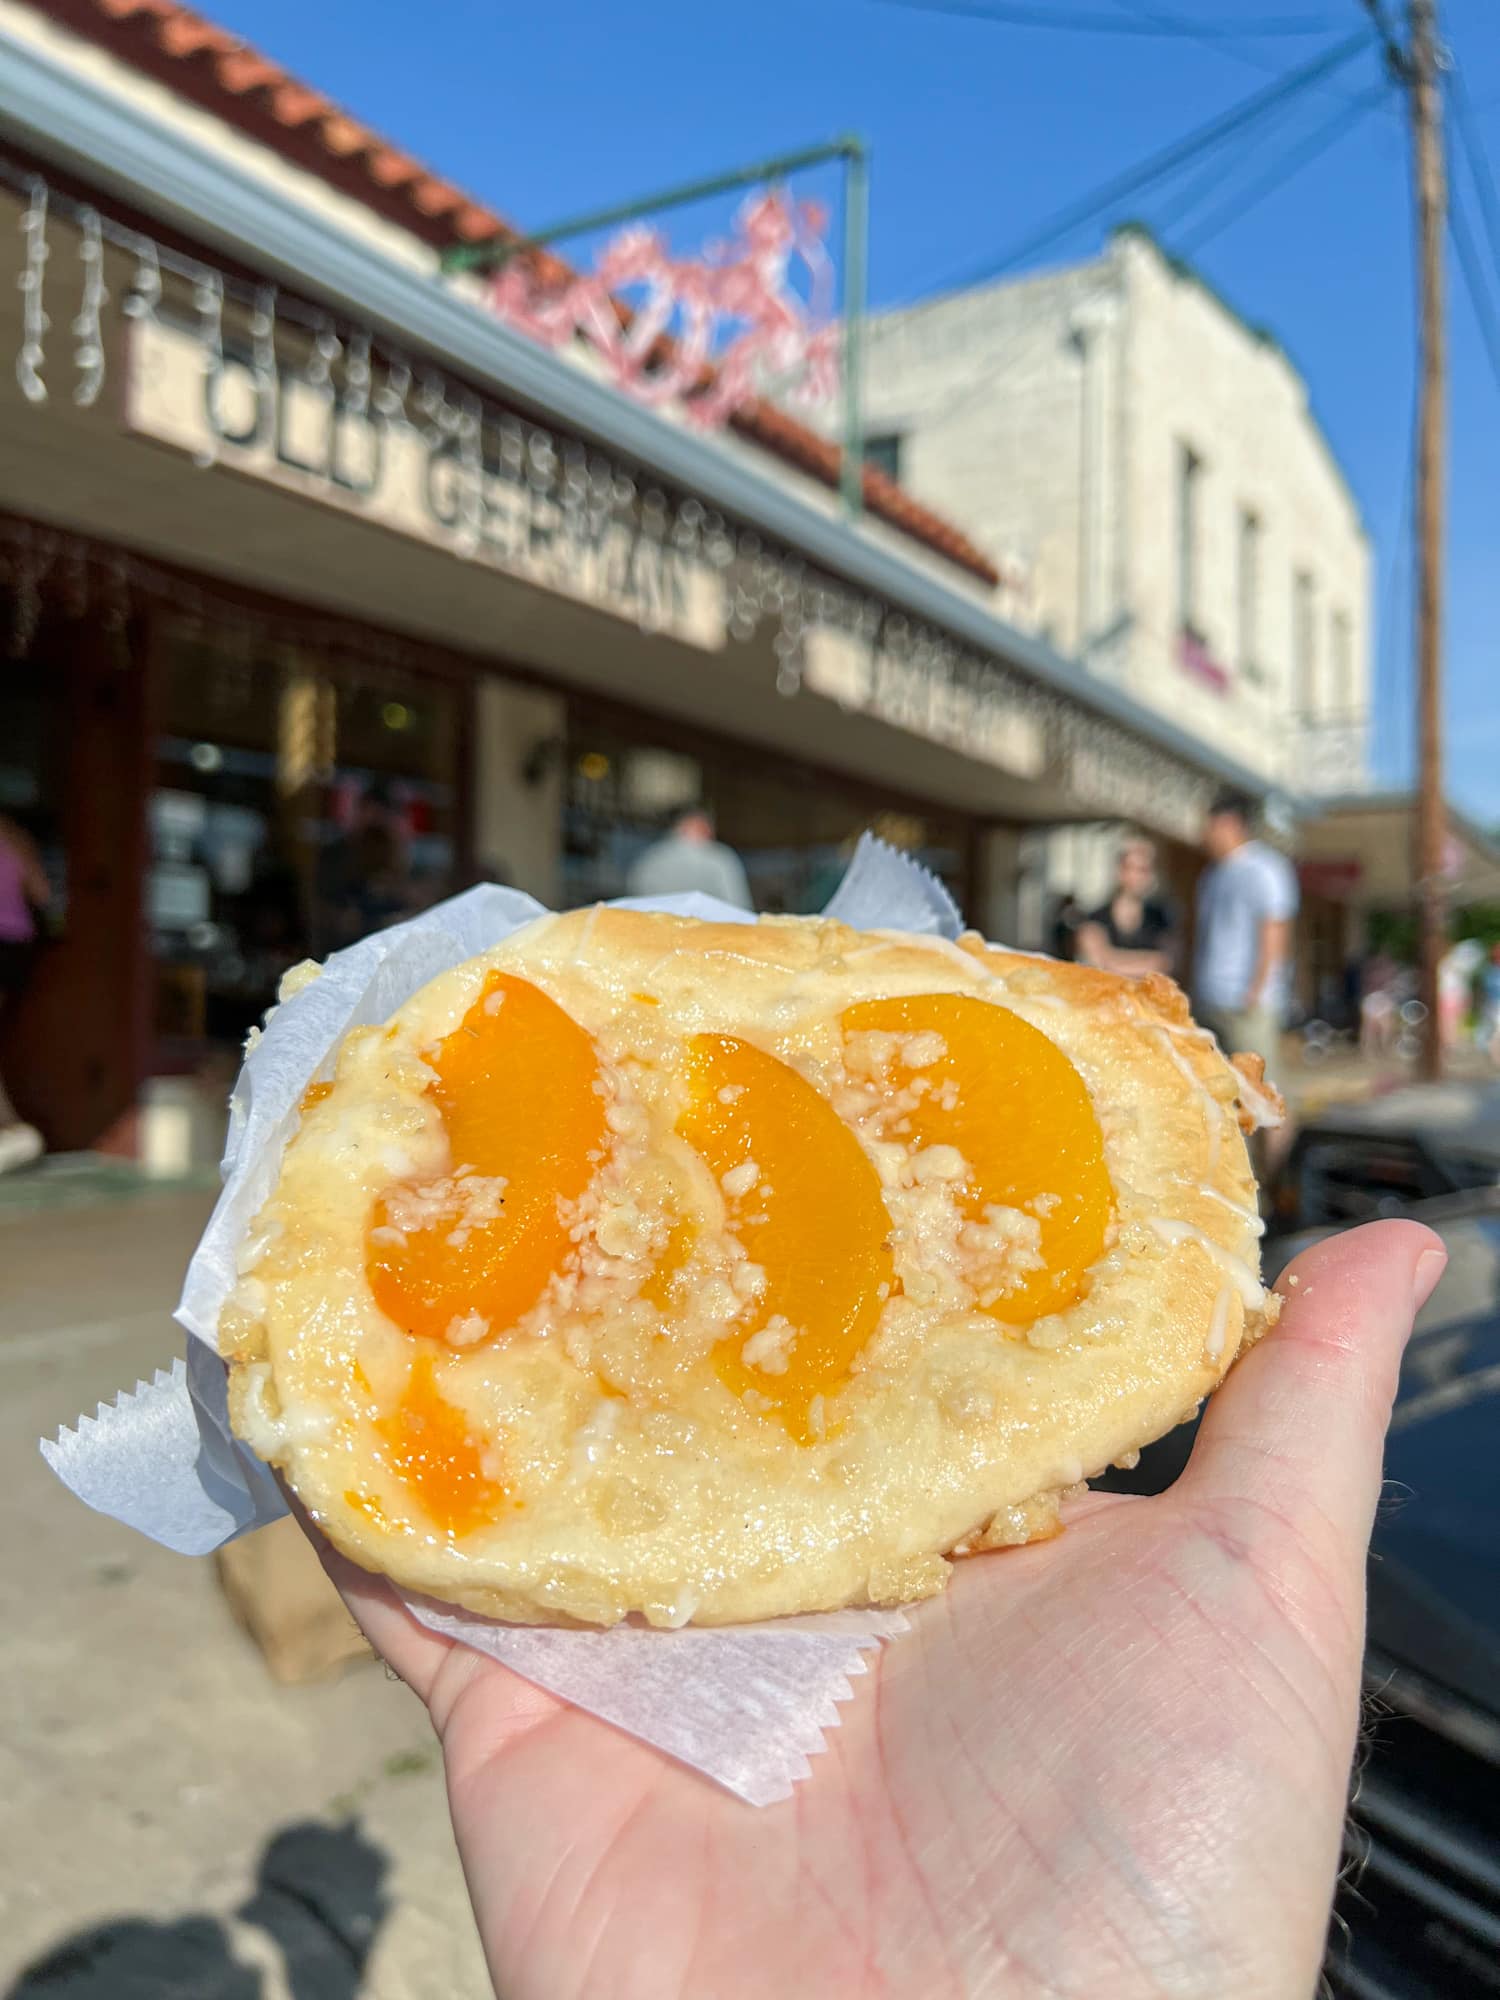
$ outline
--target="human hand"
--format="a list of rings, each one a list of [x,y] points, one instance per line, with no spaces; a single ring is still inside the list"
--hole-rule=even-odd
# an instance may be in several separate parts
[[[1209,1407],[1183,1479],[1156,1499],[1091,1494],[1073,1508],[1061,1540],[961,1561],[946,1594],[913,1610],[911,1633],[885,1647],[793,1797],[759,1811],[495,1663],[416,1624],[386,1584],[329,1555],[330,1569],[369,1639],[427,1704],[443,1745],[454,1827],[493,1981],[505,2000],[736,2000],[736,1996],[1143,2000],[1306,2000],[1316,1980],[1336,1870],[1358,1714],[1365,1552],[1380,1484],[1382,1440],[1410,1323],[1443,1269],[1441,1241],[1416,1223],[1377,1223],[1321,1244],[1298,1259],[1281,1324],[1239,1364]]]

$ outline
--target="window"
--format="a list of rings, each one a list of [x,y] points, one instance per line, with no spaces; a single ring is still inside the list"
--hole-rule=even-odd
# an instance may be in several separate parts
[[[900,480],[903,439],[899,433],[885,433],[868,436],[864,441],[864,452],[865,462],[894,480]]]
[[[1331,675],[1330,702],[1333,712],[1344,718],[1352,717],[1358,705],[1353,680],[1353,659],[1351,622],[1347,613],[1340,611],[1333,614],[1330,626],[1330,671]]]
[[[1259,658],[1259,604],[1261,549],[1261,521],[1250,509],[1242,509],[1239,518],[1237,561],[1237,667],[1243,677],[1257,682],[1262,676]]]
[[[1196,634],[1198,629],[1199,493],[1203,462],[1185,443],[1179,446],[1178,481],[1178,624],[1181,632]]]
[[[1312,576],[1307,571],[1297,571],[1294,577],[1293,594],[1293,654],[1292,707],[1295,714],[1309,718],[1317,712],[1316,693],[1315,624],[1315,586]]]

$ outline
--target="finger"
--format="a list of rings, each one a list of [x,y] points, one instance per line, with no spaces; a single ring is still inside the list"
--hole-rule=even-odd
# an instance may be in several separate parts
[[[335,1550],[313,1521],[283,1478],[276,1477],[289,1510],[307,1537],[344,1604],[375,1651],[424,1702],[430,1702],[433,1685],[453,1642],[432,1633],[411,1615],[387,1581],[364,1570]]]
[[[471,1647],[431,1631],[415,1617],[389,1580],[366,1571],[336,1550],[311,1520],[284,1481],[278,1480],[290,1510],[308,1537],[342,1601],[377,1654],[426,1705],[440,1737],[444,1737],[460,1696],[472,1681],[483,1679],[486,1689],[486,1713],[491,1737],[520,1732],[557,1710],[559,1699]]]
[[[1384,1436],[1414,1315],[1431,1295],[1447,1259],[1440,1237],[1416,1222],[1371,1224],[1327,1240],[1300,1255],[1277,1284],[1284,1303],[1280,1323],[1239,1362],[1210,1404],[1184,1479],[1184,1498],[1248,1501],[1266,1513],[1308,1528],[1318,1522],[1354,1547],[1362,1547],[1369,1534],[1379,1490]]]
[[[454,1648],[454,1642],[428,1630],[410,1612],[387,1580],[368,1573],[323,1542],[318,1549],[323,1565],[349,1611],[376,1652],[419,1697],[430,1706],[438,1677]]]

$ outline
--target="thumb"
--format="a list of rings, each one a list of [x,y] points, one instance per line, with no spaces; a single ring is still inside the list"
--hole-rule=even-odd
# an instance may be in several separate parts
[[[1185,1498],[1249,1501],[1256,1515],[1322,1523],[1351,1549],[1362,1550],[1370,1532],[1379,1491],[1384,1437],[1413,1320],[1437,1284],[1448,1256],[1440,1238],[1420,1223],[1392,1221],[1364,1226],[1320,1243],[1299,1256],[1277,1284],[1284,1303],[1280,1323],[1238,1363],[1208,1408],[1184,1483]]]

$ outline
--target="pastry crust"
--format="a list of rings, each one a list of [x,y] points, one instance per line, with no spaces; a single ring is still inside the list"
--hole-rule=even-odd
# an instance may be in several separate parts
[[[421,990],[383,1027],[353,1030],[340,1049],[331,1091],[305,1109],[221,1331],[235,1430],[280,1470],[336,1547],[404,1586],[507,1621],[606,1624],[637,1612],[654,1624],[720,1623],[927,1596],[944,1585],[951,1557],[1057,1533],[1059,1496],[1193,1415],[1241,1351],[1274,1320],[1278,1302],[1259,1285],[1257,1197],[1241,1130],[1277,1109],[1252,1057],[1227,1061],[1166,978],[1132,979],[989,946],[971,933],[955,944],[801,918],[735,926],[599,907],[541,920]],[[559,1285],[516,1332],[441,1356],[442,1391],[478,1439],[503,1441],[505,1506],[464,1535],[441,1533],[394,1480],[377,1425],[410,1374],[412,1341],[378,1311],[365,1274],[365,1233],[374,1201],[401,1174],[449,1170],[424,1055],[462,1023],[495,968],[532,981],[593,1036],[616,1092],[605,1192],[579,1235],[613,1229],[611,1272],[626,1271],[663,1149],[690,1175],[673,1132],[676,1053],[692,1034],[738,1035],[789,1063],[839,1107],[842,1009],[864,999],[963,993],[1014,1012],[1058,1046],[1083,1079],[1099,1121],[1116,1205],[1106,1246],[1078,1303],[1025,1327],[1007,1327],[969,1303],[891,1296],[814,1441],[801,1443],[707,1367],[676,1358],[639,1299],[615,1312],[609,1286]]]

